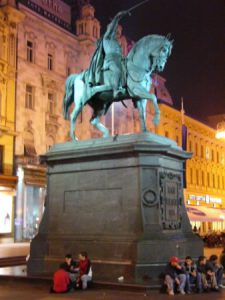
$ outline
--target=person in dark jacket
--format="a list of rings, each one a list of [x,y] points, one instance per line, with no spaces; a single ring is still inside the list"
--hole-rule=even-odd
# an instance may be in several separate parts
[[[167,291],[169,295],[174,295],[174,291],[176,286],[179,293],[184,295],[185,293],[184,289],[186,284],[186,275],[184,270],[180,264],[179,265],[179,260],[176,256],[172,256],[165,270],[165,283],[167,287]]]
[[[202,289],[201,284],[201,274],[197,272],[197,267],[190,256],[185,257],[185,261],[183,267],[186,273],[186,289],[187,293],[191,293],[191,285],[194,284],[196,285],[197,292],[201,292]]]
[[[206,257],[204,256],[200,256],[198,260],[197,266],[197,270],[201,276],[201,278],[202,288],[206,291],[208,291],[210,287],[214,290],[216,291],[219,290],[216,279],[215,273],[214,273],[212,268],[207,264]]]
[[[206,264],[207,267],[215,274],[217,285],[220,288],[225,288],[225,287],[222,283],[223,276],[224,270],[223,266],[219,263],[219,259],[217,255],[211,255],[209,259]]]
[[[77,277],[78,277],[78,272],[77,270],[78,264],[73,258],[71,254],[66,254],[65,257],[65,262],[67,265],[67,270],[66,270],[68,273],[71,281],[74,282],[75,282]]]

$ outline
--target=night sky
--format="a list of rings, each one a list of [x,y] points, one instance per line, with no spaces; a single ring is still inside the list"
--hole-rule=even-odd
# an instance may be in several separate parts
[[[133,11],[132,16],[126,16],[121,22],[123,29],[123,33],[132,40],[136,41],[145,35],[152,34],[160,34],[165,35],[170,32],[175,43],[172,54],[169,58],[165,70],[161,75],[167,79],[166,85],[173,99],[175,107],[180,109],[180,100],[183,95],[186,114],[202,119],[211,114],[225,113],[225,4],[225,0],[150,0],[149,2]],[[90,0],[91,4],[96,8],[96,16],[100,21],[102,25],[102,34],[105,29],[106,25],[109,21],[118,11],[126,9],[141,1],[139,0]]]

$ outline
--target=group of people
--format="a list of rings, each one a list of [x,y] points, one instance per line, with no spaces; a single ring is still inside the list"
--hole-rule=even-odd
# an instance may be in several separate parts
[[[203,239],[205,246],[210,248],[217,247],[223,247],[221,246],[225,245],[225,232],[218,233],[214,232],[213,232],[211,233],[210,233],[204,236]]]
[[[73,290],[77,289],[81,289],[85,290],[88,286],[88,283],[92,281],[92,269],[91,262],[88,256],[87,252],[80,252],[78,257],[78,261],[74,260],[71,254],[66,254],[64,262],[60,264],[59,269],[54,273],[53,280],[53,285],[51,288],[50,292],[55,293],[66,293]]]
[[[224,268],[220,263],[219,259],[217,255],[211,255],[208,261],[205,256],[200,256],[196,264],[191,257],[187,256],[184,262],[182,264],[176,256],[171,257],[169,262],[166,267],[165,272],[165,284],[167,289],[167,293],[172,296],[177,292],[181,294],[189,294],[196,290],[197,293],[213,291],[218,291],[225,287],[222,283]]]

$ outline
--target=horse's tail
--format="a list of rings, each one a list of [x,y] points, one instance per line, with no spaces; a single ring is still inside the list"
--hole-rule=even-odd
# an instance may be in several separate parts
[[[69,119],[68,111],[70,106],[71,106],[74,100],[74,83],[77,76],[77,74],[72,74],[66,79],[65,88],[65,92],[63,102],[63,115],[65,119]]]

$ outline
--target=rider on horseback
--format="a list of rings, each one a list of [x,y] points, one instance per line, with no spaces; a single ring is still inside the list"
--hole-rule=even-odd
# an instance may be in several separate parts
[[[121,18],[127,14],[129,14],[129,11],[121,11],[116,15],[108,25],[105,33],[102,38],[99,42],[96,50],[91,62],[89,70],[89,85],[92,86],[103,84],[112,87],[113,93],[114,98],[118,97],[120,94],[124,92],[124,88],[122,86],[122,78],[123,74],[122,69],[122,51],[116,36],[118,24]]]

